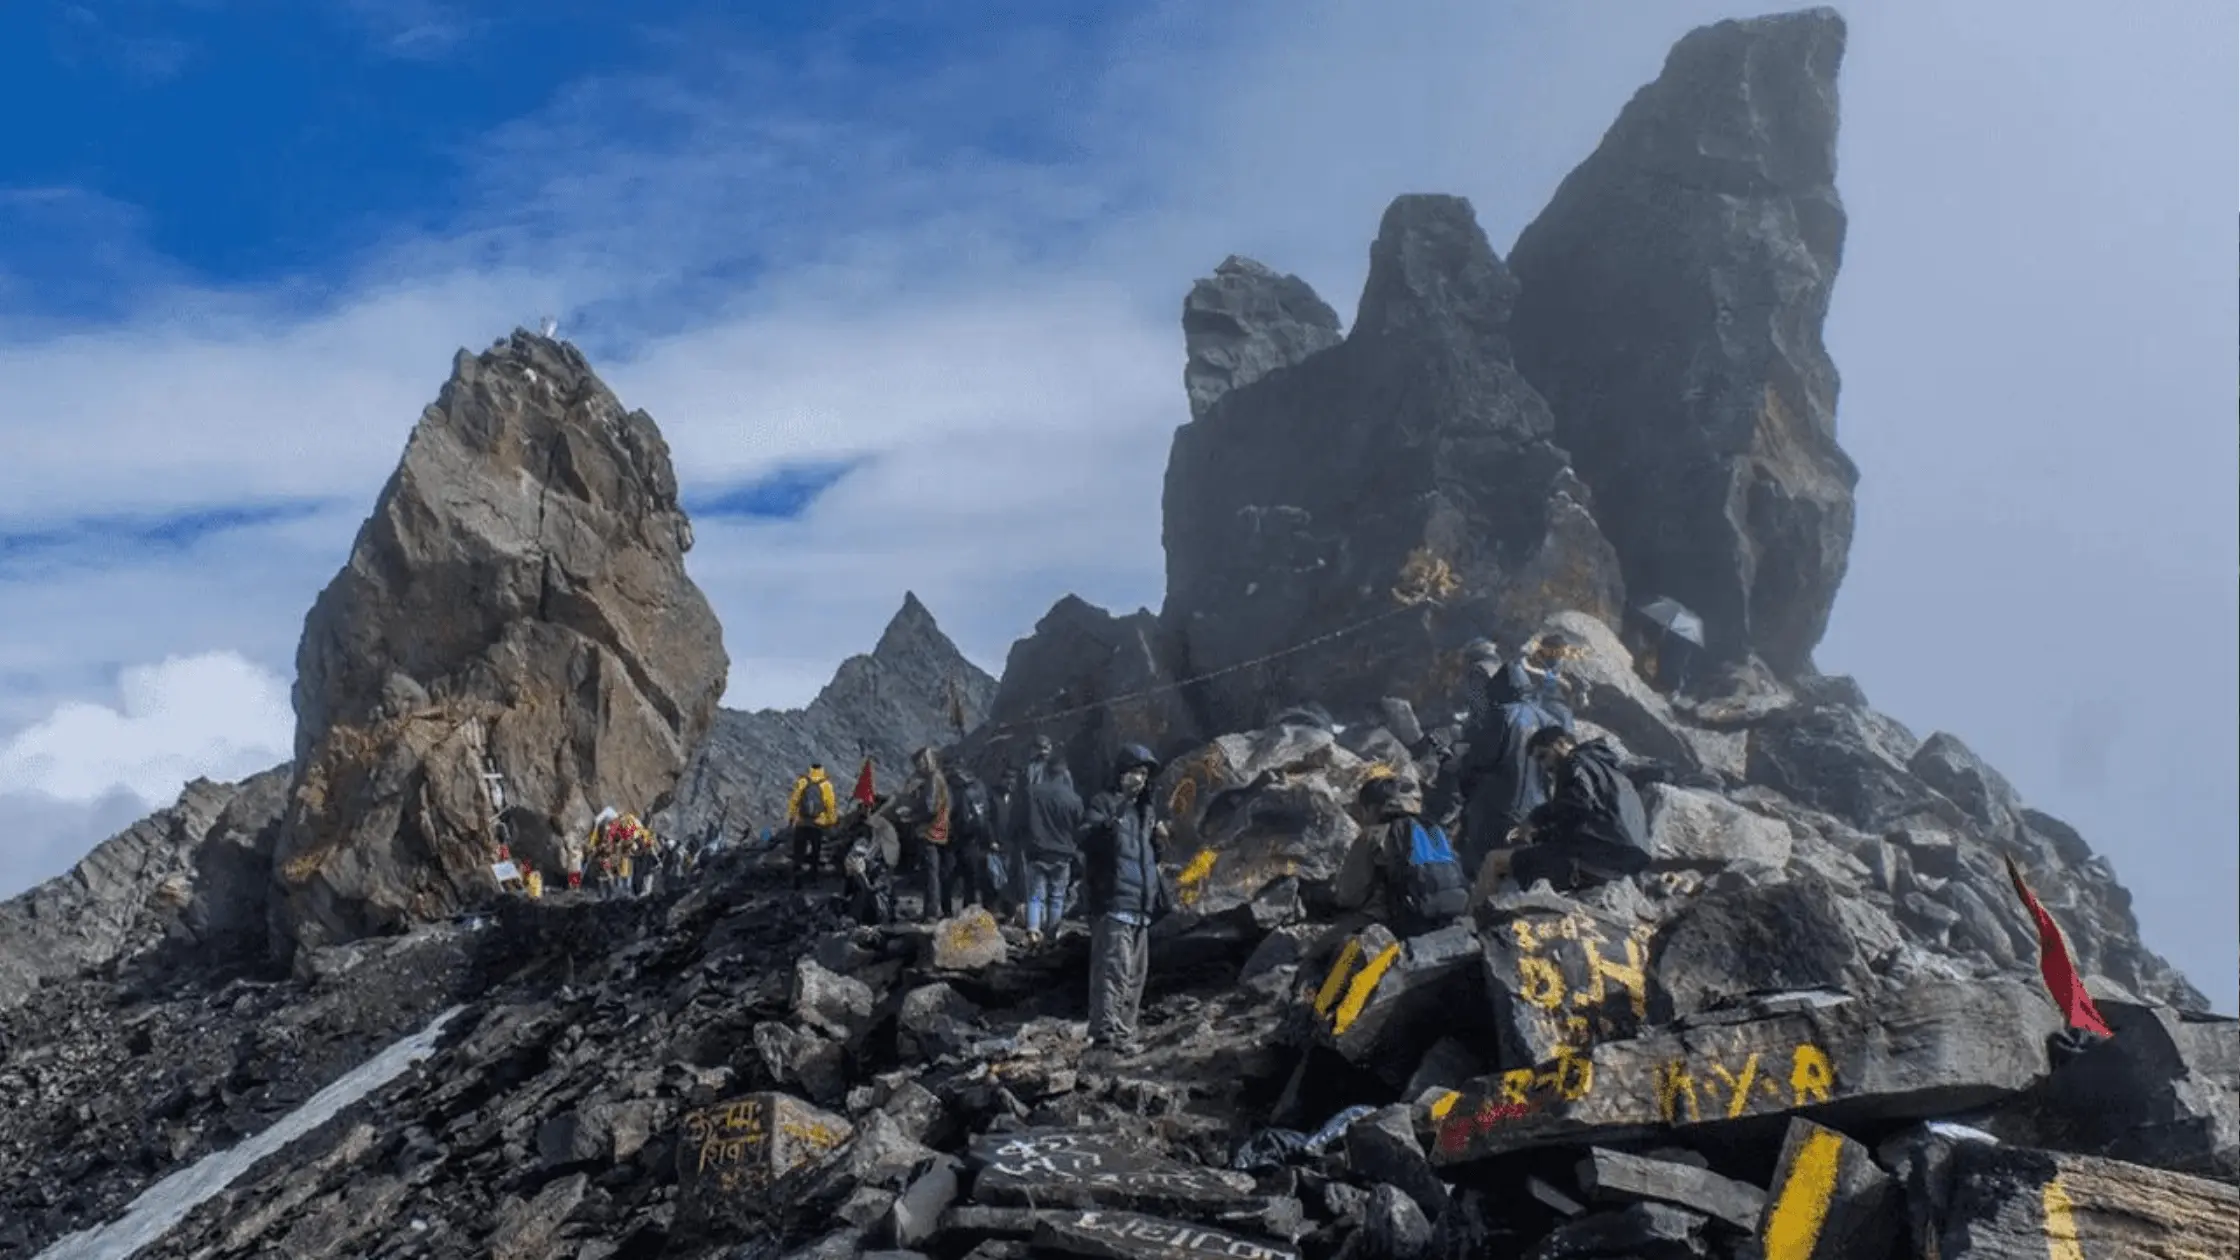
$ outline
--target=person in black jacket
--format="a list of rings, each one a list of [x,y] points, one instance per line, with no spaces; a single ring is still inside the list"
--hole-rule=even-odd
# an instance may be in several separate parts
[[[1157,866],[1157,847],[1168,829],[1158,818],[1149,785],[1158,763],[1148,749],[1131,744],[1120,752],[1115,790],[1097,796],[1083,815],[1081,852],[1084,860],[1085,908],[1092,921],[1088,1031],[1091,1043],[1130,1055],[1138,1050],[1137,1020],[1147,976],[1149,925],[1164,908],[1164,889]]]
[[[1489,852],[1506,844],[1506,838],[1546,798],[1546,775],[1527,750],[1534,734],[1547,729],[1569,729],[1570,723],[1538,702],[1530,694],[1533,685],[1523,667],[1510,663],[1494,665],[1476,680],[1464,749],[1452,768],[1458,790],[1464,800],[1460,858],[1466,869],[1476,871]]]
[[[1077,852],[1077,835],[1082,823],[1083,807],[1065,763],[1056,757],[1047,740],[1039,740],[1023,773],[1013,812],[1013,853],[1023,863],[1022,881],[1029,945],[1040,945],[1045,933],[1054,936],[1066,910],[1065,900]]]
[[[1545,727],[1531,737],[1527,749],[1551,784],[1549,798],[1531,812],[1517,837],[1526,844],[1516,852],[1511,869],[1518,886],[1528,888],[1542,878],[1560,891],[1630,875],[1644,869],[1650,858],[1645,812],[1637,790],[1621,769],[1616,752],[1602,739],[1581,742],[1560,727]]]

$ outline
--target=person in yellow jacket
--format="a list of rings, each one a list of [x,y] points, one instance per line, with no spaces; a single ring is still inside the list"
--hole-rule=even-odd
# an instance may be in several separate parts
[[[797,880],[818,872],[822,868],[826,833],[838,821],[835,789],[820,762],[812,762],[806,773],[797,778],[789,795],[787,816],[792,838],[792,864]]]

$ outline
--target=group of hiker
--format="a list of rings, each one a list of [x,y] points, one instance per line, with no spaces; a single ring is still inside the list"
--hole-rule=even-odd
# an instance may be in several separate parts
[[[599,811],[586,837],[562,839],[560,856],[568,889],[581,891],[589,880],[591,891],[604,900],[652,896],[664,873],[684,873],[692,864],[693,855],[660,838],[633,813],[622,813],[610,806]]]
[[[1365,829],[1348,855],[1333,892],[1342,907],[1378,912],[1399,936],[1419,934],[1451,922],[1509,878],[1522,888],[1544,880],[1561,892],[1638,873],[1650,860],[1646,814],[1639,793],[1607,741],[1578,739],[1562,667],[1575,648],[1559,633],[1530,641],[1519,660],[1506,661],[1490,640],[1476,639],[1464,649],[1466,710],[1455,747],[1427,735],[1421,749],[1435,769],[1428,788],[1410,768],[1372,767],[1357,795]]]
[[[813,879],[826,868],[829,849],[839,843],[848,910],[860,923],[886,922],[902,916],[894,882],[899,875],[916,875],[920,916],[943,919],[975,906],[1019,922],[1030,950],[1056,939],[1071,911],[1087,920],[1090,949],[1090,1039],[1094,1044],[1132,1053],[1148,961],[1148,933],[1167,896],[1157,864],[1168,827],[1152,801],[1151,784],[1160,764],[1147,749],[1133,745],[1121,750],[1110,789],[1084,802],[1050,740],[1038,737],[1019,771],[994,792],[968,769],[943,767],[938,751],[926,747],[913,755],[910,778],[892,797],[877,795],[864,775],[844,815],[822,764],[813,764],[794,783],[786,807],[795,880]]]

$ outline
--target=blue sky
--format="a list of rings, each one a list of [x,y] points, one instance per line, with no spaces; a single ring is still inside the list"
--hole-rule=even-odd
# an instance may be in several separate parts
[[[1461,192],[1503,251],[1688,27],[1773,6],[1682,0],[1613,8],[1547,0],[1170,0],[720,4],[483,0],[18,0],[0,7],[0,106],[19,121],[0,157],[0,421],[15,480],[0,505],[0,809],[38,824],[0,849],[0,895],[55,870],[188,774],[240,775],[284,758],[295,638],[455,354],[550,316],[668,436],[699,539],[689,564],[724,620],[734,706],[803,703],[914,589],[986,667],[1067,590],[1121,610],[1160,601],[1158,494],[1170,430],[1184,418],[1179,304],[1191,281],[1234,251],[1299,274],[1350,313],[1380,210],[1399,192]],[[1859,538],[1822,658],[1911,726],[1957,732],[2111,857],[2160,944],[2212,989],[2236,968],[2239,597],[2232,422],[2237,155],[2232,6],[2148,6],[2116,25],[2085,0],[1876,0],[1851,6],[1839,175],[1852,223],[1828,335],[1843,378],[1840,436],[1862,469]],[[2145,623],[2157,649],[2151,667],[2114,659]]]

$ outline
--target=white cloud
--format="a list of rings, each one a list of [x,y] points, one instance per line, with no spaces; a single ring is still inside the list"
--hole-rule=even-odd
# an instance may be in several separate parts
[[[67,803],[91,805],[122,789],[152,810],[170,804],[187,781],[201,775],[235,780],[287,759],[292,741],[293,718],[287,682],[232,652],[214,652],[125,668],[117,679],[115,705],[71,700],[0,745],[0,794],[39,794]]]
[[[907,586],[987,666],[1064,590],[1122,608],[1159,601],[1158,495],[1170,428],[1184,418],[1178,305],[1191,280],[1234,251],[1301,273],[1349,316],[1381,206],[1401,191],[1462,192],[1503,250],[1687,27],[1730,14],[1718,0],[1678,0],[1613,16],[1594,6],[1345,2],[1208,5],[1176,0],[1101,44],[1000,37],[937,74],[864,76],[834,52],[782,68],[703,31],[675,43],[675,74],[585,82],[490,139],[474,173],[482,209],[455,237],[398,242],[334,295],[160,291],[125,325],[62,337],[13,327],[0,283],[0,378],[9,381],[10,494],[0,497],[0,531],[82,514],[309,496],[333,499],[333,512],[92,569],[0,573],[0,734],[102,693],[115,664],[229,649],[284,677],[302,618],[458,348],[557,311],[623,398],[660,421],[687,485],[710,488],[808,457],[871,457],[797,522],[701,521],[690,565],[725,621],[735,707],[805,702],[843,655],[868,648]],[[1829,332],[1844,377],[1843,438],[1863,469],[1859,542],[1822,662],[1857,673],[1880,705],[1918,727],[1956,731],[2106,852],[2134,891],[2149,935],[2207,985],[2235,971],[2235,567],[2231,349],[2236,338],[2230,6],[2167,6],[2112,27],[2095,5],[1893,0],[1852,7],[1841,160],[1852,229]],[[1017,120],[1044,109],[1063,132],[1044,159],[1002,158],[957,136]],[[1059,106],[1028,90],[1062,72],[1079,87]],[[813,599],[784,579],[809,562],[830,578]],[[612,119],[633,118],[640,142],[615,144]]]

